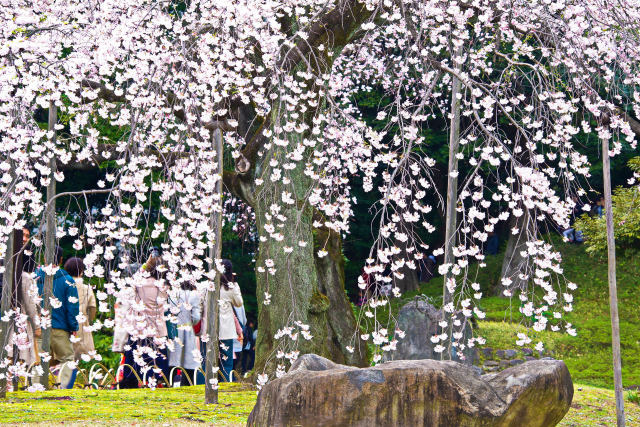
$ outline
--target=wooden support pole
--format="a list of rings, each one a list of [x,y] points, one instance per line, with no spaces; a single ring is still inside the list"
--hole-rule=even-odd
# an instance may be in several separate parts
[[[456,76],[452,76],[452,83],[449,142],[449,158],[447,175],[448,179],[447,186],[445,227],[445,237],[444,264],[451,264],[455,263],[455,258],[453,254],[453,249],[456,243],[457,215],[456,207],[457,207],[458,180],[457,176],[458,162],[456,155],[458,155],[460,134],[460,113],[461,105],[460,101],[461,89],[461,82]],[[447,281],[452,276],[450,268],[444,277],[443,292],[443,307],[447,304],[453,301],[453,297],[446,287]],[[458,56],[461,54],[461,49],[457,49],[452,57],[458,71],[460,68]]]
[[[13,262],[12,263],[14,233],[11,232],[7,239],[7,244],[3,264],[5,268],[2,280],[2,293],[0,306],[0,310],[3,317],[6,312],[10,310],[13,298],[12,294]],[[13,324],[13,317],[12,319],[0,322],[0,360],[4,361],[7,356],[6,345],[7,347],[9,336],[9,332]],[[5,398],[8,384],[6,376],[8,368],[4,367],[0,372],[5,375],[0,380],[0,397]]]
[[[22,284],[23,258],[22,256],[23,232],[21,228],[13,231],[12,260],[13,265],[12,274],[12,303],[11,305],[13,309],[22,308],[20,299],[22,294],[21,290]],[[15,364],[19,359],[19,350],[17,345],[13,343],[13,363]],[[13,390],[17,391],[18,387],[18,376],[13,376]],[[15,337],[18,332],[15,320],[13,323]]]
[[[56,159],[53,155],[49,160],[50,176],[46,198],[47,202],[45,212],[46,220],[45,243],[45,265],[49,266],[58,264],[59,260],[55,260],[56,222],[55,197],[56,189],[56,181],[54,175],[56,171]],[[43,294],[43,311],[47,313],[47,316],[51,317],[51,304],[50,300],[53,290],[53,275],[46,274],[44,281]],[[52,141],[54,144],[56,140],[57,107],[54,102],[50,101],[49,107],[48,130],[53,132]],[[41,352],[50,353],[51,327],[42,328],[42,341]],[[40,380],[42,385],[47,389],[49,385],[49,376],[50,366],[49,361],[42,360],[43,375]]]
[[[461,111],[461,82],[456,76],[452,75],[451,107],[450,118],[449,149],[449,158],[447,176],[447,190],[445,220],[445,235],[444,264],[449,266],[443,281],[443,292],[442,315],[444,321],[446,317],[445,306],[454,302],[454,295],[447,289],[447,282],[451,279],[456,280],[451,270],[455,260],[453,252],[456,242],[457,218],[458,180],[458,162],[457,155],[459,150]],[[450,321],[446,332],[448,336],[447,352],[441,353],[441,358],[448,360],[453,359],[452,337],[454,324]],[[459,74],[461,66],[461,60],[462,48],[456,48],[452,56],[452,61]]]
[[[215,291],[207,293],[206,307],[207,313],[207,319],[206,332],[209,338],[207,345],[206,360],[205,404],[218,404],[218,390],[211,385],[211,380],[217,377],[219,364],[219,346],[218,342],[219,314],[218,315],[219,306],[218,302],[220,297],[220,274],[215,272]],[[220,130],[215,130],[213,135],[216,152],[218,167],[219,178],[216,184],[216,193],[219,198],[217,208],[212,211],[211,222],[212,227],[215,231],[214,240],[214,244],[209,247],[209,256],[211,260],[209,267],[211,272],[215,270],[215,260],[221,258],[222,244],[222,190],[223,156],[222,135]]]
[[[607,238],[608,258],[608,273],[609,293],[612,336],[613,366],[616,403],[617,427],[624,427],[625,425],[623,386],[622,382],[621,365],[620,334],[617,295],[615,242],[612,202],[609,149],[609,140],[601,137],[602,149],[605,208]]]

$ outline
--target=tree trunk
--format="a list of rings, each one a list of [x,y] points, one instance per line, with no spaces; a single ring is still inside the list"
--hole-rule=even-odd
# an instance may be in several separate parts
[[[256,345],[256,372],[273,372],[275,366],[284,362],[275,358],[278,349],[286,353],[296,350],[301,354],[315,353],[339,362],[365,365],[368,360],[365,346],[352,354],[345,349],[349,344],[357,348],[359,336],[354,315],[345,294],[344,269],[340,236],[327,230],[313,228],[314,210],[305,199],[314,183],[305,173],[302,166],[298,166],[287,175],[291,183],[272,182],[270,178],[272,170],[267,161],[255,167],[264,182],[253,195],[258,233],[265,241],[260,241],[256,266],[258,317],[258,335]],[[300,324],[309,326],[312,339],[307,341],[300,333],[295,341],[286,336],[277,340],[273,337],[283,328],[292,327],[300,331]],[[296,203],[289,205],[281,203],[283,191],[291,192]],[[281,233],[283,238],[279,241],[271,237],[264,227],[269,224],[275,227],[275,233]],[[280,206],[280,213],[285,219],[283,223],[270,210],[274,203]],[[297,135],[290,135],[290,147],[298,146]],[[276,157],[283,153],[274,150],[263,159]],[[265,260],[272,260],[274,264],[271,275]],[[318,258],[318,250],[325,250],[329,254]],[[270,295],[271,303],[265,304],[265,294]],[[285,252],[285,248],[294,248],[290,253]],[[284,151],[288,148],[277,148]],[[265,266],[266,271],[260,271]]]
[[[319,292],[328,298],[329,307],[323,320],[324,327],[328,329],[326,341],[327,352],[331,360],[337,363],[359,366],[368,366],[368,346],[360,340],[355,318],[351,305],[347,297],[345,289],[344,258],[342,252],[342,240],[339,234],[334,231],[323,229],[316,229],[314,246],[318,247],[325,242],[328,255],[321,258],[314,254],[316,271],[317,271]],[[345,348],[350,345],[354,347],[354,353],[350,352]]]
[[[56,160],[52,152],[52,157],[49,161],[50,173],[50,181],[47,188],[46,221],[45,244],[45,265],[56,265],[60,260],[54,260],[55,254],[56,226],[56,213],[55,204],[56,182],[54,175],[56,171]],[[53,290],[53,275],[45,275],[42,299],[43,297],[43,310],[51,318],[51,305],[50,300]],[[49,106],[48,129],[53,132],[53,140],[55,144],[56,135],[55,126],[57,122],[57,107],[52,100]],[[42,345],[40,351],[50,353],[51,327],[42,327]],[[40,379],[42,385],[47,389],[49,385],[49,362],[42,359],[43,376]]]
[[[603,172],[607,237],[608,259],[608,276],[610,307],[610,311],[612,330],[612,344],[613,360],[614,382],[616,402],[617,426],[621,427],[625,426],[623,386],[622,380],[621,367],[620,332],[619,323],[617,293],[616,272],[616,261],[614,227],[612,205],[612,198],[610,169],[609,146],[608,138],[601,141],[602,145]]]
[[[275,359],[277,349],[286,352],[297,350],[301,353],[315,353],[328,357],[325,344],[327,336],[327,327],[320,327],[329,306],[328,298],[319,292],[314,260],[314,250],[312,228],[312,214],[309,205],[300,209],[291,207],[281,212],[288,218],[281,229],[285,237],[280,242],[268,237],[264,230],[265,224],[271,223],[266,220],[270,203],[262,201],[256,205],[256,218],[260,236],[267,236],[267,241],[260,242],[257,263],[258,268],[267,265],[265,272],[256,271],[257,288],[257,300],[259,309],[255,367],[257,373],[266,370],[270,372],[275,371],[276,363],[285,361]],[[275,340],[276,333],[285,327],[295,327],[295,321],[311,326],[312,340],[307,342],[299,333],[295,342],[287,337]],[[295,248],[290,254],[284,252],[286,246]],[[272,260],[274,264],[273,269],[268,268],[267,260]],[[307,242],[306,247],[299,247],[299,241]],[[270,303],[265,304],[265,298],[271,299]]]
[[[526,229],[529,225],[528,214],[526,211],[519,217],[512,216],[509,229],[509,236],[504,257],[500,276],[500,280],[495,286],[493,293],[497,296],[505,297],[503,291],[507,289],[511,290],[520,289],[526,289],[527,281],[519,278],[520,272],[526,272],[528,263],[528,258],[522,257],[521,251],[526,250]],[[511,284],[507,287],[502,286],[501,278],[508,278],[512,280]],[[513,234],[511,231],[514,227],[519,229],[518,234]]]
[[[218,390],[212,383],[218,374],[217,372],[219,356],[219,341],[218,337],[219,319],[219,307],[218,303],[220,296],[220,274],[215,272],[215,290],[207,292],[205,311],[209,314],[206,316],[206,332],[209,338],[206,351],[205,380],[205,404],[218,404]],[[220,197],[218,204],[218,210],[214,210],[211,219],[211,223],[212,227],[215,231],[214,240],[214,244],[209,246],[209,257],[211,260],[209,266],[210,271],[215,271],[215,259],[221,259],[222,237],[222,177],[223,157],[222,136],[220,130],[215,130],[213,137],[216,148],[216,159],[218,163],[218,173],[220,173],[220,178],[216,185],[216,192]]]

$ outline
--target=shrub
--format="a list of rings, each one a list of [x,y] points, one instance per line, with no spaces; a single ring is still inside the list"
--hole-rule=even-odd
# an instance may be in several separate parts
[[[640,248],[640,187],[635,185],[627,188],[620,187],[616,189],[612,197],[616,247],[621,251],[632,250]],[[584,215],[576,221],[576,228],[584,232],[587,253],[603,254],[607,251],[606,233],[606,217]],[[629,162],[629,166],[634,172],[637,177],[640,173],[640,157],[636,157]]]

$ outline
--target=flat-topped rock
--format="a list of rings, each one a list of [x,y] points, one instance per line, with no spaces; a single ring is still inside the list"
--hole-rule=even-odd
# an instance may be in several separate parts
[[[421,360],[408,360],[394,361],[367,368],[356,368],[337,364],[315,355],[304,355],[294,365],[288,374],[265,385],[258,395],[258,400],[248,420],[248,426],[367,426],[517,426],[544,427],[556,425],[568,411],[573,397],[573,385],[568,370],[561,360],[537,360],[524,363],[495,374],[481,376],[469,366],[451,361]]]

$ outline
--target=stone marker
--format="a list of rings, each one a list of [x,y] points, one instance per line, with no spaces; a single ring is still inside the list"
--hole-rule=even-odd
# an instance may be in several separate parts
[[[310,426],[314,427],[333,426],[468,426],[511,426],[546,427],[556,425],[568,411],[573,397],[573,384],[566,365],[562,361],[552,360],[530,361],[495,374],[480,376],[469,366],[451,361],[421,360],[408,360],[394,361],[367,368],[356,368],[336,364],[317,355],[303,355],[293,366],[289,373],[265,385],[258,395],[257,403],[248,419],[248,426]]]
[[[412,360],[433,359],[440,360],[442,355],[434,351],[435,344],[431,341],[431,337],[443,333],[442,329],[438,324],[443,318],[442,312],[422,299],[415,299],[400,308],[397,321],[397,328],[405,332],[405,337],[398,340],[396,351],[384,352],[383,361],[398,360]],[[463,351],[464,357],[464,362],[458,354],[454,354],[454,359],[463,363],[472,364],[478,360],[478,352],[476,348],[467,348]],[[472,336],[471,326],[467,324],[464,330],[465,337],[463,341]]]

